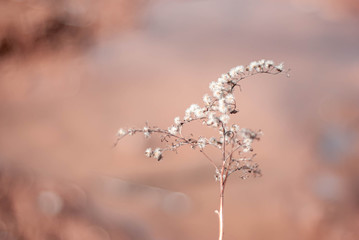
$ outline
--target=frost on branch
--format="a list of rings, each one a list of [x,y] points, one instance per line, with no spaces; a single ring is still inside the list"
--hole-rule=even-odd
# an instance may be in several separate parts
[[[239,82],[244,79],[253,75],[262,73],[271,74],[277,74],[285,72],[283,63],[275,65],[273,61],[269,60],[252,61],[248,66],[236,66],[220,76],[217,81],[210,82],[209,87],[212,93],[203,95],[203,105],[193,104],[186,110],[183,117],[176,117],[172,125],[164,129],[147,125],[142,128],[131,128],[126,130],[121,128],[118,132],[118,137],[115,146],[124,136],[140,133],[149,138],[153,134],[159,134],[162,142],[166,144],[163,148],[149,148],[144,151],[147,157],[154,158],[160,161],[166,151],[176,151],[183,146],[188,145],[193,149],[198,149],[210,162],[215,167],[216,171],[215,178],[220,179],[223,173],[222,180],[225,181],[228,176],[236,171],[240,172],[240,176],[244,179],[251,175],[256,176],[261,174],[257,164],[252,161],[254,157],[252,144],[255,140],[259,140],[261,135],[261,131],[254,131],[246,128],[242,128],[236,124],[230,124],[231,115],[238,114],[237,104],[234,93],[236,86],[240,87]],[[199,121],[204,125],[218,130],[218,136],[207,138],[202,136],[194,137],[192,133],[190,136],[182,134],[182,127],[195,121]],[[209,157],[204,151],[207,146],[213,147],[219,150],[222,154],[222,159],[218,161]]]

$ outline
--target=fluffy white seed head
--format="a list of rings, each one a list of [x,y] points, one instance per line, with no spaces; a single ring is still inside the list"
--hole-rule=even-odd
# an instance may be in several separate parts
[[[216,115],[212,112],[208,114],[207,123],[208,126],[217,127],[219,126],[219,119],[215,116]]]
[[[253,61],[247,66],[249,67],[247,67],[250,72],[257,68],[258,64],[258,62],[254,61]]]
[[[198,118],[203,118],[205,115],[204,110],[206,109],[204,109],[198,108],[200,109],[196,109],[194,112],[194,115]]]
[[[117,135],[119,136],[123,136],[126,135],[127,132],[125,132],[127,131],[122,128],[121,127],[118,131]]]
[[[240,127],[237,125],[235,124],[231,126],[230,130],[235,133],[238,133],[240,131]]]
[[[228,94],[227,96],[226,94],[225,101],[226,103],[233,104],[235,102],[235,98],[234,98],[233,94]]]
[[[220,118],[221,122],[224,122],[222,123],[227,124],[230,119],[229,115],[225,114],[221,115]]]
[[[244,73],[245,69],[243,66],[237,66],[233,68],[229,71],[229,75],[233,78],[237,78],[240,74]]]
[[[145,154],[147,157],[151,157],[153,154],[153,152],[151,148],[147,148],[145,152]]]
[[[205,148],[206,144],[206,142],[207,142],[205,138],[201,137],[200,137],[197,142],[198,147],[201,149]]]
[[[178,127],[176,126],[172,126],[168,128],[169,133],[173,135],[176,135],[178,132]]]
[[[175,125],[177,126],[181,125],[181,122],[180,117],[176,117],[174,120]]]
[[[217,82],[221,84],[225,84],[227,81],[227,80],[221,77],[217,79]]]
[[[218,109],[221,113],[225,113],[224,114],[228,112],[228,107],[224,98],[221,98],[218,102]]]
[[[211,101],[211,97],[207,94],[206,93],[203,97],[203,101],[206,105],[210,105]]]
[[[143,129],[143,131],[145,138],[149,138],[151,135],[150,130],[149,132],[149,127],[145,126]]]
[[[279,65],[275,66],[276,69],[281,72],[284,70],[284,63],[280,63]]]
[[[153,152],[153,157],[158,160],[158,161],[162,159],[162,149],[158,148],[156,148]]]
[[[135,130],[131,128],[129,129],[128,130],[128,134],[131,136],[135,134]]]
[[[264,66],[266,60],[264,59],[262,59],[258,61],[259,68],[260,67]]]
[[[273,66],[274,64],[275,63],[271,60],[267,60],[266,62],[265,60],[264,67],[268,69],[269,68]]]

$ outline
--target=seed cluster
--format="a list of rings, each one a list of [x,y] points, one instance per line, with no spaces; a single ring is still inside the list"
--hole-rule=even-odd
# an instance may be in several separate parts
[[[259,175],[260,171],[257,164],[253,163],[252,159],[256,155],[246,156],[244,155],[253,151],[252,143],[260,138],[263,132],[242,128],[236,124],[229,124],[231,116],[238,113],[237,105],[234,93],[235,88],[240,86],[239,82],[245,78],[259,73],[276,74],[285,72],[283,63],[275,65],[272,60],[262,60],[252,62],[246,66],[236,66],[220,76],[217,80],[210,83],[209,88],[212,93],[203,95],[203,105],[193,104],[187,108],[183,117],[176,117],[173,124],[166,129],[162,129],[157,127],[146,126],[142,128],[130,128],[125,130],[121,128],[118,132],[118,138],[115,144],[122,138],[127,135],[133,135],[137,133],[143,133],[147,139],[154,133],[160,134],[161,140],[167,143],[166,147],[152,149],[152,148],[146,149],[145,155],[159,160],[163,159],[163,153],[167,151],[175,151],[182,146],[187,145],[194,149],[199,149],[210,161],[216,169],[216,180],[220,175],[218,164],[203,151],[208,146],[212,146],[220,150],[223,154],[221,165],[225,170],[227,178],[232,172],[241,171],[241,178],[247,178],[249,174]],[[219,135],[208,138],[201,136],[195,138],[192,133],[190,136],[185,136],[181,133],[184,126],[194,121],[201,121],[203,125],[218,129]]]

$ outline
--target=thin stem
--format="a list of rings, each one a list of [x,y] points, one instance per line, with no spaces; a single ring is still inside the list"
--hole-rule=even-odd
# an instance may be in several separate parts
[[[219,240],[223,240],[224,230],[224,220],[223,216],[224,200],[224,194],[226,182],[228,176],[228,172],[227,171],[224,175],[225,167],[225,162],[223,162],[221,173],[220,182],[220,199],[218,215],[219,219]]]
[[[223,177],[221,177],[220,186],[220,203],[218,215],[219,217],[219,240],[223,240],[224,229],[223,226],[224,221],[223,220],[223,215],[224,197],[224,192]]]
[[[222,123],[223,141],[223,155],[220,179],[220,203],[218,215],[219,219],[219,240],[223,240],[224,228],[223,214],[224,198],[224,189],[227,176],[223,175],[225,174],[226,156],[226,151],[225,128],[223,122],[220,123]]]
[[[126,133],[126,134],[117,138],[113,145],[113,147],[116,147],[121,139],[128,135],[128,133]]]
[[[234,152],[238,150],[241,146],[242,145],[238,145],[238,146],[234,148],[226,158],[226,160],[233,155]]]
[[[202,150],[199,151],[209,160],[209,161],[215,168],[218,172],[219,171],[218,168],[212,159]]]

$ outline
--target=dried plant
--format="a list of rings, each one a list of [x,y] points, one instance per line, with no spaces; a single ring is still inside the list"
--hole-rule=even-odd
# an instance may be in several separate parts
[[[238,113],[237,105],[234,94],[235,87],[240,87],[239,82],[244,79],[250,76],[261,73],[273,74],[288,73],[284,68],[283,63],[276,65],[270,60],[261,60],[252,62],[247,66],[238,66],[233,68],[228,72],[224,74],[216,81],[211,82],[209,86],[212,93],[211,95],[205,94],[203,97],[204,107],[193,104],[186,110],[183,118],[176,117],[173,124],[168,129],[164,129],[148,125],[142,128],[131,128],[126,130],[121,128],[118,132],[118,138],[114,145],[116,146],[119,140],[128,135],[133,135],[137,133],[142,133],[147,139],[153,134],[159,134],[162,142],[166,143],[166,147],[151,148],[145,149],[145,155],[156,159],[159,161],[163,159],[163,154],[167,151],[176,151],[181,147],[188,145],[193,149],[198,149],[215,169],[215,179],[219,183],[220,191],[220,199],[219,210],[214,211],[218,214],[219,220],[219,240],[223,240],[223,207],[224,193],[227,180],[230,175],[237,172],[243,180],[251,176],[260,176],[261,172],[257,164],[253,160],[254,156],[253,151],[252,144],[255,140],[259,140],[262,132],[239,127],[237,124],[229,124],[230,116]],[[195,137],[192,133],[188,135],[183,134],[182,130],[186,125],[196,121],[201,121],[203,125],[218,130],[218,135],[208,138],[201,136]],[[221,159],[215,159],[207,154],[205,150],[207,146],[211,146],[220,151],[221,155]]]

